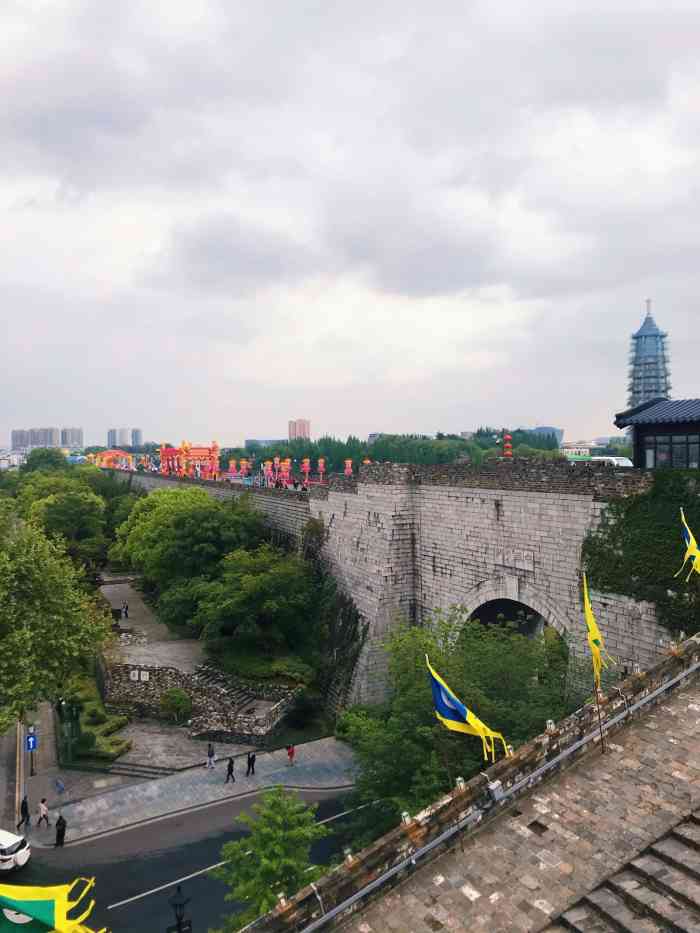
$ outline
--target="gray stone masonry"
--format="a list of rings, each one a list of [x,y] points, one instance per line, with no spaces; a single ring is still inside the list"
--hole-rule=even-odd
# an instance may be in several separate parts
[[[343,589],[351,596],[369,625],[368,639],[357,666],[350,695],[353,702],[379,702],[386,696],[386,656],[381,644],[398,617],[421,623],[434,610],[459,605],[474,613],[489,600],[510,599],[525,603],[567,638],[574,654],[585,655],[587,650],[580,591],[581,548],[587,533],[598,525],[607,501],[648,490],[652,477],[638,470],[620,470],[605,464],[572,464],[562,461],[490,461],[481,468],[461,464],[429,467],[395,464],[362,465],[358,477],[331,476],[327,487],[313,487],[308,494],[278,490],[249,489],[251,501],[272,528],[299,539],[309,517],[322,518],[325,529],[323,556]],[[656,661],[668,640],[667,631],[657,624],[654,607],[620,595],[592,592],[590,598],[609,652],[620,661],[620,670],[646,669]],[[156,475],[130,474],[132,482],[149,490],[191,484],[200,485],[215,497],[240,496],[243,489],[228,484],[163,478]]]

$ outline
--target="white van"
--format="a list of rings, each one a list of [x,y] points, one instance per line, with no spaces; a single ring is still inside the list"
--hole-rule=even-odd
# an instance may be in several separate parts
[[[13,833],[0,829],[0,872],[7,871],[26,865],[31,855],[31,849],[26,839]]]
[[[633,463],[628,457],[606,456],[593,456],[590,461],[599,462],[604,462],[617,467],[629,468],[633,468]]]

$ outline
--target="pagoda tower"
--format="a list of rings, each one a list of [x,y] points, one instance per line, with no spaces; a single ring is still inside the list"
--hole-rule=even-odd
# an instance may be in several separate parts
[[[631,338],[630,357],[628,406],[631,408],[654,399],[667,399],[670,395],[670,375],[666,344],[667,334],[659,329],[651,314],[651,300],[646,300],[646,316],[640,328]]]

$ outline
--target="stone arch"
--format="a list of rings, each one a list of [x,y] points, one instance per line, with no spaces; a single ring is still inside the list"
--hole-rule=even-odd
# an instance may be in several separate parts
[[[470,590],[460,604],[471,615],[481,606],[493,600],[509,600],[521,603],[532,609],[542,617],[544,621],[562,635],[570,635],[571,625],[565,609],[557,604],[548,594],[525,579],[513,576],[502,576],[483,581]]]

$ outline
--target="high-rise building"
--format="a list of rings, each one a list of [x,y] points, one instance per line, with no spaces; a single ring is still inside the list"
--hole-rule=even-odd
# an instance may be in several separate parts
[[[126,428],[118,429],[117,436],[117,446],[121,447],[130,446],[130,431]]]
[[[628,407],[632,408],[651,400],[669,398],[671,389],[669,364],[665,342],[668,335],[659,329],[651,314],[651,301],[647,300],[646,316],[640,328],[631,338],[628,396]]]
[[[36,448],[59,447],[61,444],[61,437],[59,429],[54,427],[48,428],[33,428],[29,429],[29,447]]]
[[[61,446],[75,449],[84,447],[83,438],[83,428],[61,428]]]
[[[30,433],[28,430],[20,429],[11,430],[11,450],[24,450],[30,446]]]
[[[110,450],[117,447],[117,429],[109,429],[107,433],[107,446]]]
[[[143,434],[141,429],[133,428],[131,431],[131,446],[136,448],[137,447],[141,447],[143,443]]]
[[[288,432],[289,440],[303,439],[308,440],[310,439],[310,421],[307,419],[296,419],[288,421]]]

